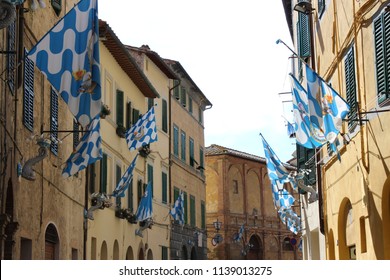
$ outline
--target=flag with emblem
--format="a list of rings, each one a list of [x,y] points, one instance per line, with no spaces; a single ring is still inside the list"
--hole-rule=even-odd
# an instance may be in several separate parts
[[[311,122],[308,101],[308,96],[307,92],[300,83],[296,79],[292,74],[290,74],[292,91],[293,111],[293,115],[295,124],[296,140],[298,144],[306,148],[311,149],[318,148],[325,144],[326,140],[323,132],[318,126]]]
[[[177,221],[178,221],[180,225],[184,225],[184,194],[181,190],[176,200],[171,210],[170,209],[170,214],[176,222]]]
[[[243,237],[244,231],[245,231],[244,224],[242,224],[238,232],[234,237],[235,238],[233,238],[235,242],[239,242]]]
[[[99,41],[98,8],[97,0],[82,0],[77,4],[28,52],[28,57],[32,60],[60,95],[68,106],[71,112],[84,128],[101,112],[100,60],[99,53]]]
[[[98,115],[90,124],[87,128],[87,132],[83,136],[80,141],[75,150],[71,155],[66,162],[66,166],[63,170],[62,176],[66,178],[71,176],[84,169],[89,165],[94,163],[102,158],[101,140],[100,129],[100,118]]]
[[[154,106],[152,106],[147,113],[142,116],[126,133],[126,139],[128,147],[130,151],[140,148],[149,144],[153,142],[157,141],[157,133],[155,115],[154,110]]]
[[[145,190],[143,197],[142,197],[138,208],[136,213],[136,217],[137,221],[144,221],[152,217],[153,212],[152,207],[152,191],[151,182],[149,182]]]
[[[287,190],[283,188],[283,184],[278,181],[276,181],[271,185],[273,198],[275,208],[277,209],[286,208],[291,208],[295,201],[295,199]]]
[[[115,189],[111,195],[111,196],[116,197],[123,197],[125,196],[125,192],[128,188],[131,181],[133,177],[133,172],[136,165],[138,154],[137,154],[131,163],[126,171],[123,175]]]

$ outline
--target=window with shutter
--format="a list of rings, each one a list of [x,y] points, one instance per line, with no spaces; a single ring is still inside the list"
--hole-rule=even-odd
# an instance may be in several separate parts
[[[140,116],[140,111],[136,109],[133,109],[132,112],[132,123],[135,124],[138,120]]]
[[[154,99],[152,98],[148,98],[148,110],[154,106]]]
[[[190,136],[189,141],[189,152],[190,162],[190,166],[194,167],[195,163],[194,154],[194,141]]]
[[[189,113],[192,114],[193,114],[193,101],[191,97],[190,96],[188,100],[189,104]]]
[[[115,184],[114,188],[116,187],[121,179],[122,176],[121,167],[120,165],[116,165],[115,169],[116,177],[115,175],[116,181],[115,179]],[[120,208],[121,208],[121,197],[117,196],[119,197],[116,197],[116,206]]]
[[[101,175],[100,186],[100,192],[103,193],[107,193],[107,167],[108,169],[107,162],[107,154],[103,153],[103,155],[102,159],[100,163],[101,163],[100,168]]]
[[[186,89],[185,87],[181,87],[181,94],[180,98],[182,106],[185,107],[187,106],[187,98]]]
[[[34,62],[27,57],[27,50],[25,50],[24,71],[24,87],[23,110],[23,123],[32,133],[34,125],[34,116],[33,118],[34,112]]]
[[[316,181],[316,177],[315,160],[313,157],[315,153],[315,149],[308,149],[302,146],[297,144],[296,146],[297,152],[297,166],[298,170],[303,169],[309,169],[312,171],[307,175],[305,175],[304,182],[305,180],[305,184],[315,185]],[[304,191],[300,190],[301,193],[307,193]]]
[[[163,99],[162,102],[162,129],[166,134],[168,131],[168,114],[167,101]]]
[[[138,206],[140,202],[143,195],[143,187],[144,185],[142,180],[138,180],[137,183],[137,198]]]
[[[178,188],[176,187],[174,187],[174,194],[173,201],[175,202],[177,199],[179,195],[179,191],[180,192]]]
[[[56,91],[51,87],[50,94],[50,101],[51,99],[50,108],[50,133],[51,141],[50,148],[51,152],[55,155],[58,155],[58,95]]]
[[[80,141],[79,131],[80,127],[77,121],[73,120],[73,148],[75,149],[78,145]]]
[[[384,106],[389,104],[390,100],[390,13],[384,11],[379,17],[374,20],[374,46],[375,50],[376,70],[377,89],[378,101],[379,106]]]
[[[203,148],[200,148],[199,153],[200,158],[199,159],[200,163],[200,167],[203,167],[201,168],[200,169],[200,173],[203,174],[204,172],[204,167],[205,169],[204,162],[204,152]]]
[[[153,176],[154,178],[153,172],[154,174],[153,166],[149,164],[147,166],[147,173],[148,179],[148,183],[152,183],[151,184],[152,198],[154,195],[154,183]]]
[[[162,203],[167,204],[167,174],[164,172],[162,172]]]
[[[128,208],[129,208],[131,212],[134,212],[134,205],[133,198],[134,194],[133,189],[133,179],[130,180],[132,181],[130,181],[127,193]]]
[[[126,108],[126,128],[129,129],[132,125],[132,106],[130,100],[128,103],[127,101]]]
[[[346,94],[346,101],[350,106],[350,110],[348,114],[348,119],[352,120],[356,120],[358,117],[357,99],[356,92],[356,83],[355,70],[354,51],[354,47],[352,46],[349,51],[348,51],[344,60],[345,72]],[[351,131],[357,125],[357,121],[348,121],[348,127]]]
[[[198,109],[199,123],[203,124],[203,112],[201,107],[200,105]]]
[[[179,130],[177,126],[174,126],[173,144],[174,146],[174,155],[178,157],[179,155]]]
[[[7,46],[8,50],[7,61],[7,76],[8,74],[7,80],[8,86],[12,95],[15,91],[15,83],[16,61],[16,23],[14,22],[8,26],[7,31],[8,42]]]
[[[201,201],[201,228],[204,229],[206,228],[206,213],[205,202],[203,201]]]
[[[186,160],[186,133],[183,131],[181,131],[181,160],[185,162]]]
[[[184,200],[183,204],[184,210],[184,223],[187,224],[188,224],[188,210],[187,212],[188,206],[187,207],[188,203],[188,199],[187,192],[183,192]]]
[[[325,0],[318,0],[318,10],[319,18],[321,18],[325,10]]]
[[[164,260],[168,260],[168,248],[164,246],[162,246],[162,258],[160,259]]]
[[[179,86],[179,81],[175,80],[174,81],[174,88],[175,86],[174,91],[174,98],[175,96],[176,100],[179,100],[180,98],[180,93],[179,88],[178,84]]]
[[[119,125],[124,125],[123,118],[124,120],[124,92],[120,90],[117,90],[116,93],[116,124]]]
[[[190,225],[194,227],[196,226],[196,218],[195,197],[191,195],[190,196]]]

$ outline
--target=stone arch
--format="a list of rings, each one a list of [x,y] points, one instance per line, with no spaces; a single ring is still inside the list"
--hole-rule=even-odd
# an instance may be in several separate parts
[[[58,260],[59,258],[59,245],[60,241],[57,229],[54,224],[50,223],[46,228],[45,233],[45,260]]]
[[[243,214],[245,212],[244,205],[244,193],[243,176],[241,170],[235,165],[231,165],[229,169],[228,168],[227,179],[227,184],[225,187],[225,191],[227,191],[229,195],[229,209],[231,213]]]
[[[382,213],[383,235],[384,255],[384,259],[390,260],[390,176],[386,181],[384,185],[382,197]]]
[[[339,259],[342,260],[346,260],[350,259],[349,245],[351,245],[353,241],[351,240],[351,236],[348,234],[353,226],[353,211],[351,202],[348,198],[344,198],[341,203],[340,206],[338,220],[338,237]]]
[[[113,252],[113,260],[119,260],[119,244],[117,240],[114,241]]]
[[[134,255],[133,250],[131,246],[130,245],[127,249],[126,254],[126,260],[134,260]]]
[[[106,241],[103,241],[101,246],[100,255],[100,259],[103,260],[108,260],[108,249]]]
[[[335,260],[335,247],[334,234],[332,229],[330,229],[328,235],[328,259],[331,260]]]
[[[250,237],[249,244],[251,244],[251,246],[247,255],[247,259],[252,260],[262,260],[264,257],[264,252],[261,238],[257,235],[255,234]]]

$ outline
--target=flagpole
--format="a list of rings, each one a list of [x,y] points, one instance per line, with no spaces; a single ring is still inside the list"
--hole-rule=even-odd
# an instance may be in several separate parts
[[[307,62],[292,49],[283,41],[280,39],[279,38],[276,42],[276,44],[282,43],[285,46],[299,59],[306,65],[310,67]]]

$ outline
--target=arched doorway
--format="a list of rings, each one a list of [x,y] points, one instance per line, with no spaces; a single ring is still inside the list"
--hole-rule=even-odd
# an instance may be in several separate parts
[[[197,255],[196,248],[194,247],[192,247],[191,252],[191,260],[197,260]]]
[[[113,259],[115,260],[119,260],[119,244],[117,240],[115,240],[113,250]]]
[[[181,258],[183,260],[188,260],[188,254],[187,247],[184,245],[183,244]]]
[[[126,260],[134,260],[134,256],[132,247],[130,246],[129,246],[126,253]]]
[[[339,214],[338,219],[338,223],[339,257],[340,260],[347,260],[356,258],[356,240],[354,240],[354,220],[355,218],[353,213],[353,209],[350,200],[345,197],[340,206]]]
[[[333,230],[331,228],[328,234],[328,259],[331,260],[335,260],[335,246]]]
[[[53,224],[49,224],[46,229],[45,234],[45,260],[54,260],[59,259],[59,240],[58,233],[56,228]]]
[[[147,253],[147,260],[153,260],[153,253],[151,249],[149,249]]]
[[[138,256],[138,260],[144,260],[145,258],[144,251],[141,247],[139,250]]]
[[[262,260],[263,258],[263,248],[261,240],[258,236],[254,235],[252,235],[249,241],[250,247],[249,251],[247,255],[247,259],[250,260]]]
[[[108,258],[108,251],[107,244],[104,240],[101,247],[100,259],[103,260],[107,260]]]

